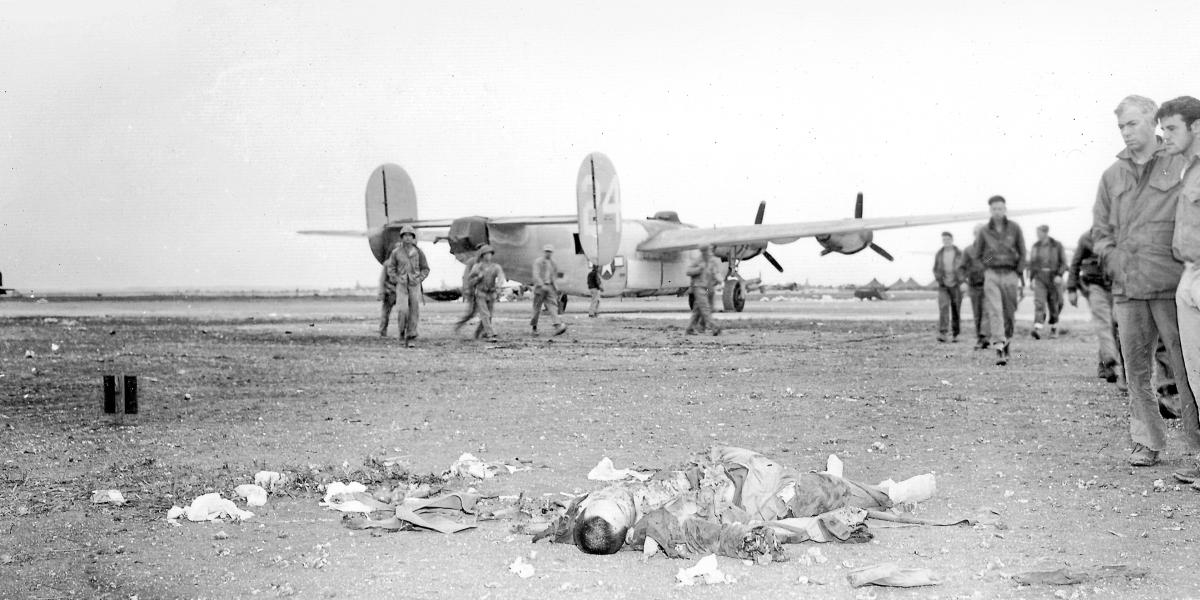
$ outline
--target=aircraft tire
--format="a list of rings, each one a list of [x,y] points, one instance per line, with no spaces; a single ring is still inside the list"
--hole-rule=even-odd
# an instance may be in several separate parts
[[[740,280],[731,279],[726,281],[722,298],[724,311],[729,311],[742,312],[745,305],[745,293],[744,286]]]

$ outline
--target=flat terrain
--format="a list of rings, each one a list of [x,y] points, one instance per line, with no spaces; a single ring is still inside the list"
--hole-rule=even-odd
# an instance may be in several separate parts
[[[1025,300],[1010,366],[995,367],[991,353],[934,341],[935,304],[930,298],[868,303],[846,301],[750,302],[741,315],[718,314],[726,328],[721,337],[683,336],[687,316],[682,299],[607,301],[608,314],[589,320],[577,298],[565,317],[571,330],[557,339],[527,335],[527,304],[498,304],[500,343],[484,344],[450,331],[462,304],[426,304],[418,349],[375,335],[377,305],[369,299],[252,299],[0,302],[0,598],[685,598],[862,598],[991,597],[1154,598],[1200,596],[1200,570],[1196,570],[1200,494],[1170,478],[1185,461],[1174,433],[1162,466],[1128,468],[1125,399],[1095,376],[1095,344],[1083,309],[1067,309],[1068,336],[1035,342],[1028,335],[1030,300]],[[915,509],[921,517],[969,516],[986,506],[1001,514],[999,527],[873,527],[873,543],[819,546],[827,563],[797,560],[755,567],[724,557],[719,564],[737,583],[683,589],[673,582],[676,571],[695,562],[624,552],[605,557],[586,556],[571,546],[536,544],[501,520],[453,535],[409,532],[375,534],[343,528],[341,514],[318,507],[320,482],[379,477],[381,456],[414,475],[442,472],[463,452],[534,469],[472,483],[483,494],[540,496],[597,488],[585,475],[605,455],[619,467],[667,467],[718,443],[752,448],[800,469],[821,469],[831,452],[845,461],[847,477],[869,482],[935,472],[939,493]],[[166,510],[212,490],[228,498],[259,469],[286,471],[292,482],[246,522],[168,524]],[[911,589],[849,587],[846,569],[886,562],[932,569],[945,580],[941,586]],[[1019,586],[1010,575],[1034,569],[1126,565],[1149,572],[1144,578],[1111,578],[1070,586]],[[102,374],[139,375],[142,414],[120,426],[99,414]],[[129,505],[91,504],[92,489],[121,489]],[[523,580],[507,568],[519,556],[534,565],[535,575]],[[798,559],[813,543],[789,548]]]

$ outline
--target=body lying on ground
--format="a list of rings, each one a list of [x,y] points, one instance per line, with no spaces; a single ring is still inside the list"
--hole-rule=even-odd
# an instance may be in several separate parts
[[[563,515],[533,541],[547,537],[556,543],[573,543],[586,553],[611,554],[628,545],[634,549],[660,548],[671,558],[711,553],[763,562],[786,559],[781,544],[811,541],[865,542],[873,538],[865,524],[868,509],[889,509],[893,502],[881,487],[857,483],[829,473],[799,473],[751,450],[731,447],[714,447],[707,455],[678,470],[662,471],[647,481],[616,484],[575,499]]]

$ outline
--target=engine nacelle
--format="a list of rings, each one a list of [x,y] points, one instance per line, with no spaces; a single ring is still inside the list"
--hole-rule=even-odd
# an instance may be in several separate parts
[[[823,246],[822,256],[833,252],[849,255],[859,252],[871,244],[873,237],[873,231],[818,235],[815,240]]]
[[[459,218],[452,221],[447,236],[447,240],[450,246],[450,252],[456,256],[473,253],[480,246],[489,242],[488,229],[488,218],[477,216]]]

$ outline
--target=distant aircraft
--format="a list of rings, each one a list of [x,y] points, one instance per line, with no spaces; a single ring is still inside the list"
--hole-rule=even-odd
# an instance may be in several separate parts
[[[403,168],[394,164],[382,164],[370,174],[365,195],[368,231],[305,230],[301,234],[367,237],[372,253],[381,264],[398,240],[401,227],[408,224],[417,229],[419,241],[447,242],[451,253],[464,263],[482,243],[495,247],[495,259],[510,280],[532,283],[532,264],[546,244],[555,247],[554,260],[560,269],[558,288],[565,293],[559,303],[565,308],[566,294],[589,296],[585,278],[591,265],[601,265],[605,297],[628,296],[683,295],[691,282],[685,271],[701,246],[710,244],[727,269],[722,301],[725,310],[743,311],[747,286],[738,269],[739,263],[761,255],[781,273],[784,267],[767,251],[768,243],[787,244],[803,237],[814,237],[823,248],[821,253],[854,254],[868,247],[890,261],[894,257],[873,242],[873,231],[960,221],[987,220],[987,212],[862,219],[863,195],[858,195],[853,218],[827,221],[774,224],[762,224],[766,203],[761,201],[753,224],[704,228],[682,223],[676,211],[660,211],[643,220],[622,219],[619,183],[613,163],[603,154],[595,151],[585,157],[578,172],[576,215],[505,217],[468,216],[451,219],[425,220],[418,218],[416,194],[412,180]],[[1036,209],[1010,212],[1012,216],[1063,209]]]
[[[0,273],[0,295],[6,295],[12,291],[16,290],[12,288],[7,288],[3,287],[3,275],[4,274]]]

